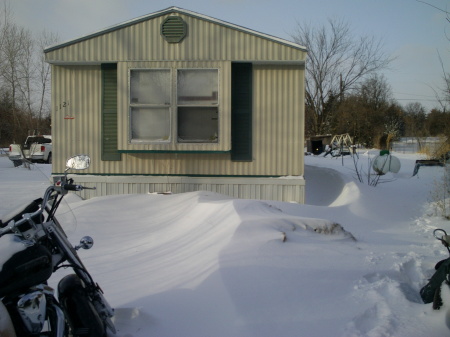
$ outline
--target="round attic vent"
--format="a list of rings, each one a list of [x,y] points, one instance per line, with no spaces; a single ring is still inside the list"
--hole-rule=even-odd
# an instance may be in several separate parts
[[[161,25],[161,33],[168,43],[177,43],[182,41],[186,35],[187,27],[186,23],[178,16],[170,16],[165,19]]]

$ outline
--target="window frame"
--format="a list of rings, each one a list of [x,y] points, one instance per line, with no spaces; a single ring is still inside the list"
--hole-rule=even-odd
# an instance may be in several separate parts
[[[205,146],[216,146],[220,145],[221,133],[221,121],[223,113],[221,111],[221,71],[220,67],[169,67],[132,67],[128,68],[128,90],[127,94],[128,114],[128,143],[132,145],[153,145],[162,146],[170,151],[174,148],[185,145],[199,146],[199,149]],[[178,72],[184,70],[216,70],[217,96],[216,103],[208,105],[194,104],[195,105],[178,104]],[[179,108],[193,107],[208,108],[214,107],[217,111],[217,138],[213,141],[180,141],[178,137],[178,124]],[[133,71],[157,71],[159,70],[169,70],[169,78],[170,101],[169,105],[161,104],[137,104],[132,102],[132,90],[131,75]],[[167,140],[133,139],[132,134],[133,117],[132,108],[142,108],[151,107],[168,107],[169,111],[169,136]]]

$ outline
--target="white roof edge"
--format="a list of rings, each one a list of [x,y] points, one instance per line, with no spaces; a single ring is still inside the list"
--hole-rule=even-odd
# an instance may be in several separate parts
[[[102,35],[108,32],[114,31],[119,29],[125,27],[163,15],[171,13],[179,13],[199,18],[238,30],[267,39],[302,50],[306,52],[307,48],[294,42],[263,33],[225,21],[192,11],[180,8],[180,7],[173,6],[168,8],[142,16],[120,23],[80,37],[68,40],[64,42],[49,46],[44,49],[44,53],[50,52],[57,49],[98,36]]]

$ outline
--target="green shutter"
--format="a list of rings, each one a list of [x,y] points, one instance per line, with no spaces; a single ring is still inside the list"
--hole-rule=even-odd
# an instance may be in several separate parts
[[[102,64],[102,145],[101,150],[102,154],[101,159],[105,161],[116,161],[121,160],[121,155],[118,151],[117,128],[117,64]]]
[[[252,161],[252,63],[232,63],[232,140],[231,159],[234,161]]]

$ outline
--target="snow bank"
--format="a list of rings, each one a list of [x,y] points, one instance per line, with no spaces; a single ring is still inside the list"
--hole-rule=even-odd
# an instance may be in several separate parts
[[[445,316],[449,307],[436,312],[420,301],[419,291],[433,271],[434,264],[447,254],[432,236],[432,230],[438,226],[450,231],[449,222],[435,216],[430,210],[429,196],[444,169],[439,167],[421,168],[417,176],[411,177],[417,156],[397,154],[403,166],[399,173],[385,175],[387,180],[374,187],[356,181],[352,160],[309,156],[305,157],[306,205],[271,201],[239,200],[208,192],[198,192],[175,195],[129,195],[102,197],[84,201],[70,196],[60,215],[68,231],[70,240],[75,244],[82,235],[93,235],[96,244],[90,251],[80,251],[82,259],[104,290],[107,298],[116,309],[115,323],[120,337],[175,336],[303,336],[307,337],[322,336],[449,336]],[[12,198],[30,198],[31,192],[43,192],[47,183],[48,165],[35,165],[31,171],[18,168],[0,158],[0,211],[6,211]],[[360,154],[360,164],[368,162],[373,153]],[[69,271],[61,271],[50,280],[55,286],[61,275]]]

